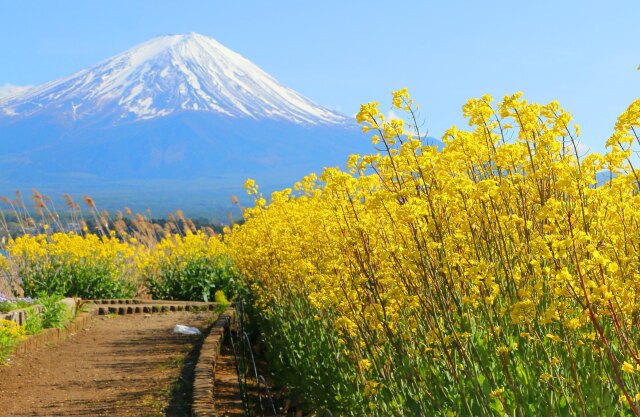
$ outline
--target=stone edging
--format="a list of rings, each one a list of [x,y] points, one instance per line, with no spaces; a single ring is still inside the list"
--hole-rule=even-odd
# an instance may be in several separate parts
[[[233,324],[235,319],[235,309],[229,308],[222,313],[221,312],[202,345],[199,358],[195,368],[195,374],[193,386],[192,417],[217,417],[213,395],[215,370],[217,359],[223,343],[225,335]]]
[[[215,311],[217,303],[205,302],[160,301],[158,300],[149,301],[145,300],[100,300],[92,302],[98,305],[97,315],[115,314],[122,315],[140,313],[150,313],[184,311]]]
[[[10,311],[5,313],[0,313],[0,320],[6,320],[13,321],[20,325],[24,325],[26,321],[28,313],[30,310],[37,314],[42,310],[42,306],[35,303],[34,305],[27,307]]]

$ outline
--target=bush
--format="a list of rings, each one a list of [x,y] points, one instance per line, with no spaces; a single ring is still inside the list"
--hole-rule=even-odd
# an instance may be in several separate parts
[[[33,296],[44,291],[48,294],[59,294],[70,297],[93,298],[129,298],[136,294],[139,283],[139,276],[137,268],[137,257],[144,258],[144,248],[119,241],[115,236],[105,237],[89,234],[82,236],[71,233],[55,233],[50,236],[43,234],[36,236],[21,236],[10,242],[7,249],[22,279],[22,285],[26,295]]]
[[[173,235],[164,239],[158,244],[153,252],[145,274],[147,287],[154,298],[173,300],[195,300],[208,301],[213,299],[216,291],[221,290],[229,299],[236,294],[236,280],[230,257],[227,252],[225,245],[216,237],[209,237],[201,232],[193,233],[188,231],[185,236]]]
[[[21,340],[25,338],[26,333],[24,328],[12,321],[4,320],[0,320],[0,363],[3,363],[11,352],[16,344]]]
[[[30,307],[27,311],[27,317],[26,322],[24,326],[26,334],[30,335],[34,335],[40,333],[43,329],[43,322],[42,318],[34,308]]]
[[[69,316],[69,312],[66,305],[62,301],[64,297],[58,294],[48,295],[42,292],[36,301],[43,307],[39,315],[39,319],[41,323],[41,327],[45,329],[48,328],[61,328],[66,320]]]
[[[41,307],[38,313],[32,306],[27,311],[27,319],[24,327],[27,334],[32,335],[36,334],[44,329],[53,328],[62,328],[67,320],[71,317],[72,313],[62,301],[63,297],[59,295],[48,295],[42,292],[36,300],[36,303]]]

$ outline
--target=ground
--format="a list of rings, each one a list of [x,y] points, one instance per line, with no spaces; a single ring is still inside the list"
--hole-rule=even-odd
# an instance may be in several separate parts
[[[215,408],[220,417],[241,417],[245,416],[245,412],[240,393],[238,378],[235,361],[231,347],[226,343],[222,348],[216,364],[214,395]]]
[[[87,329],[59,345],[43,348],[12,360],[9,366],[0,366],[0,416],[149,416],[190,416],[191,385],[200,342],[200,337],[173,334],[173,328],[177,323],[204,328],[210,323],[212,313],[177,312],[165,314],[114,316],[101,316]],[[231,405],[229,415],[236,415]]]

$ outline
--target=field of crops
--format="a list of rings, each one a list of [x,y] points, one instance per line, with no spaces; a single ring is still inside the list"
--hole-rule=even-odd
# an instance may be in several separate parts
[[[47,232],[7,240],[7,258],[0,256],[0,268],[19,277],[26,296],[41,292],[102,298],[134,296],[144,289],[158,298],[207,299],[222,290],[228,298],[247,296],[262,334],[275,380],[310,410],[345,416],[496,416],[569,415],[592,416],[640,415],[640,186],[632,147],[640,144],[640,100],[635,101],[617,121],[605,154],[581,153],[579,128],[556,102],[543,105],[527,102],[518,93],[495,104],[490,96],[469,100],[463,108],[469,129],[453,127],[444,135],[441,149],[422,143],[414,105],[405,89],[393,93],[393,110],[405,112],[405,120],[385,120],[377,102],[363,105],[357,119],[374,143],[371,155],[350,155],[346,171],[332,168],[303,179],[292,188],[263,197],[254,181],[247,181],[247,191],[255,197],[255,206],[245,210],[245,223],[226,230],[222,237],[187,227],[163,230],[147,225],[134,231],[106,224],[101,233]]]
[[[256,198],[256,206],[246,212],[247,223],[234,229],[229,242],[237,267],[250,282],[278,377],[316,409],[330,409],[335,415],[516,416],[551,415],[611,416],[639,414],[640,404],[639,370],[640,216],[639,184],[631,148],[639,143],[640,99],[619,118],[604,155],[580,153],[580,129],[556,102],[543,105],[526,102],[519,93],[494,104],[490,96],[469,100],[463,108],[470,129],[452,127],[444,136],[443,150],[423,145],[416,127],[415,108],[405,89],[393,94],[393,108],[406,112],[406,120],[385,120],[377,103],[363,105],[357,117],[365,132],[372,132],[377,154],[349,157],[348,172],[328,168],[320,177],[308,176],[293,189],[274,194],[268,205],[251,180],[246,187]]]
[[[11,240],[7,246],[8,258],[0,256],[0,277],[7,276],[3,281],[8,281],[26,295],[33,296],[43,293],[90,299],[111,298],[129,298],[149,294],[156,299],[213,301],[216,291],[221,291],[231,297],[236,293],[236,285],[227,248],[218,236],[208,235],[202,231],[187,230],[183,233],[169,233],[157,240],[142,241],[131,235],[114,231],[105,235],[84,232],[80,234],[69,232],[42,233],[34,236],[23,235]]]

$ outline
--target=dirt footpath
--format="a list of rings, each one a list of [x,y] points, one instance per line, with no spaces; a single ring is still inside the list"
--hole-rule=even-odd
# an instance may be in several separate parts
[[[12,359],[9,366],[0,366],[0,416],[177,416],[190,416],[191,389],[193,369],[200,343],[200,337],[173,334],[173,328],[177,323],[204,329],[209,323],[214,313],[177,312],[173,313],[144,315],[140,314],[113,317],[101,316],[96,318],[90,328],[58,345],[32,352],[20,358]]]

